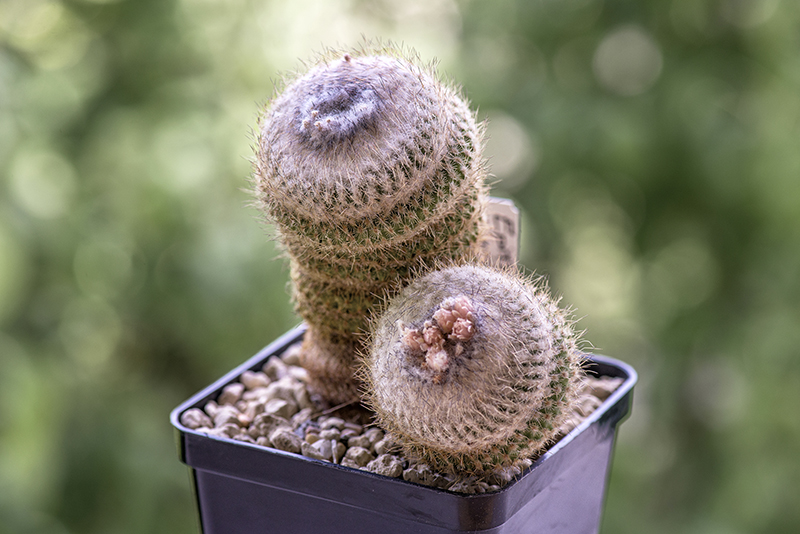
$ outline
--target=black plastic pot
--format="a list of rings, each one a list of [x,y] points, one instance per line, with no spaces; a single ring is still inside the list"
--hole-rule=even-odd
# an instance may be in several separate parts
[[[176,430],[180,459],[191,468],[203,534],[244,533],[311,534],[315,533],[386,534],[479,532],[484,533],[558,533],[579,534],[598,533],[617,425],[630,413],[632,390],[638,376],[631,367],[610,357],[590,356],[589,370],[601,376],[623,377],[625,381],[591,416],[555,445],[515,481],[496,492],[478,495],[462,495],[243,442],[213,437],[188,429],[179,423],[180,414],[191,407],[202,408],[207,401],[216,398],[224,386],[236,380],[246,370],[258,370],[270,356],[281,353],[289,346],[302,338],[303,326],[287,333],[241,365],[173,410],[171,420]]]

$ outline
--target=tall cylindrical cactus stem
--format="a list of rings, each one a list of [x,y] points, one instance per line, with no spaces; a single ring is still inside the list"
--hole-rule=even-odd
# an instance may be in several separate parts
[[[486,231],[481,218],[486,197],[481,128],[457,89],[439,82],[434,72],[392,48],[327,55],[306,72],[292,79],[268,107],[260,121],[255,172],[256,191],[262,207],[273,222],[290,260],[295,307],[310,327],[302,356],[313,387],[331,402],[348,402],[359,398],[355,355],[371,314],[384,297],[407,284],[411,276],[441,261],[458,261],[480,253],[480,243]]]
[[[485,474],[541,452],[556,435],[563,420],[569,415],[578,388],[582,358],[570,316],[553,301],[546,288],[511,271],[476,265],[461,265],[434,271],[414,281],[390,301],[385,312],[377,321],[362,372],[367,390],[367,401],[377,414],[379,424],[403,446],[408,456],[419,458],[439,470],[462,474]]]

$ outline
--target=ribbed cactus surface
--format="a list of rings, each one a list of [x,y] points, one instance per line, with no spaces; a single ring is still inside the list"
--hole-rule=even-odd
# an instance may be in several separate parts
[[[576,346],[577,340],[569,315],[556,304],[545,287],[509,271],[478,265],[461,265],[434,271],[416,280],[393,298],[376,325],[362,373],[368,390],[367,400],[378,416],[379,425],[393,434],[409,456],[419,458],[439,470],[460,473],[486,473],[539,453],[554,438],[563,419],[568,415],[577,389],[582,358]]]
[[[423,272],[434,263],[477,255],[484,231],[482,217],[485,198],[482,132],[468,106],[456,89],[440,82],[434,72],[391,48],[326,55],[307,71],[292,78],[268,107],[260,120],[255,170],[256,193],[269,219],[273,221],[290,261],[295,307],[309,326],[302,358],[315,388],[331,402],[348,402],[359,397],[354,357],[372,312],[384,297],[405,285],[413,273]]]

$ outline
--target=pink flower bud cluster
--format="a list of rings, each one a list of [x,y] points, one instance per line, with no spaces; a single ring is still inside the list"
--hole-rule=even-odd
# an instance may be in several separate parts
[[[461,296],[446,299],[441,305],[440,309],[435,312],[433,317],[443,334],[447,334],[449,338],[458,341],[468,341],[474,334],[475,323],[473,314],[474,310],[471,301],[465,296]]]
[[[438,310],[433,314],[433,320],[426,320],[421,330],[408,328],[404,329],[403,343],[412,350],[426,352],[424,365],[435,372],[440,380],[450,363],[450,356],[445,347],[445,341],[455,342],[455,355],[458,356],[463,350],[461,343],[467,341],[473,337],[475,330],[474,308],[470,300],[466,296],[462,295],[457,297],[445,299]]]

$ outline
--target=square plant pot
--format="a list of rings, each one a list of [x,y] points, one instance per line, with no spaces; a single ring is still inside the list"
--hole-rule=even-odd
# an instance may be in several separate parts
[[[240,441],[209,436],[181,425],[179,416],[190,408],[201,408],[247,370],[259,370],[269,357],[280,354],[303,337],[304,326],[291,330],[262,351],[174,409],[170,419],[175,428],[180,459],[190,467],[203,534],[242,533],[310,534],[320,532],[355,534],[464,533],[554,533],[587,534],[599,531],[617,426],[630,412],[636,372],[624,362],[601,356],[588,355],[587,371],[600,376],[621,377],[624,381],[587,419],[554,445],[514,481],[495,492],[475,495],[459,494]]]

